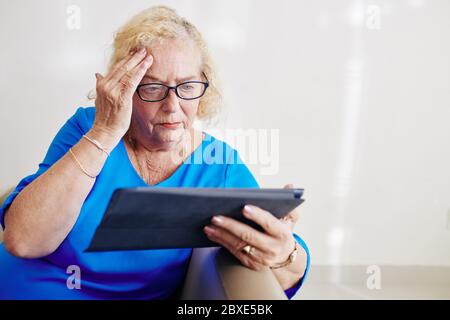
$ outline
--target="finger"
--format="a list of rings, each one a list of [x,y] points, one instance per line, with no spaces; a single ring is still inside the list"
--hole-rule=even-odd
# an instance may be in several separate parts
[[[227,230],[216,226],[208,226],[204,229],[206,234],[210,239],[223,245],[230,249],[234,253],[242,250],[245,246],[250,245]],[[254,246],[252,246],[251,256],[259,263],[263,263],[264,259],[264,254],[261,250]]]
[[[251,227],[246,224],[231,218],[222,216],[216,216],[211,220],[214,225],[226,230],[233,235],[242,242],[243,246],[248,244],[258,248],[265,251],[273,246],[273,239],[269,236]]]
[[[282,220],[283,221],[286,223],[288,223],[292,230],[298,221],[300,216],[300,214],[299,207],[297,207],[286,215]]]
[[[222,237],[218,232],[219,227],[209,226],[205,228],[205,232],[210,240],[217,243],[225,248],[232,254],[245,266],[257,271],[261,270],[266,266],[258,261],[261,261],[256,254],[255,249],[252,250],[252,255],[248,254],[242,252],[242,248],[248,244],[235,244],[240,241],[239,239],[230,234],[228,238],[223,237],[223,234],[227,232],[226,230],[223,230]]]
[[[275,217],[269,212],[258,207],[251,205],[245,205],[243,211],[243,213],[246,218],[253,221],[262,227],[268,234],[273,236],[277,238],[282,238],[285,233],[285,227],[281,221]]]
[[[113,72],[109,75],[109,80],[111,87],[115,87],[124,77],[129,77],[132,70],[142,62],[147,56],[146,50],[142,51],[143,50],[132,53],[121,65],[118,65]]]
[[[115,72],[120,68],[127,63],[136,52],[135,50],[130,50],[127,55],[117,62],[112,68],[109,74],[113,74]]]
[[[122,92],[125,92],[131,95],[133,95],[138,85],[141,81],[147,71],[151,66],[153,62],[153,57],[150,55],[148,55],[131,71],[122,77],[122,78],[116,86],[121,88]]]
[[[112,87],[116,87],[115,86],[119,81],[121,79],[128,73],[132,71],[135,67],[141,63],[147,55],[147,52],[145,48],[142,48],[142,49],[133,54],[128,60],[119,67],[116,68],[109,76],[108,82],[110,82]]]
[[[127,54],[127,55],[114,65],[107,75],[103,78],[108,81],[111,79],[112,75],[116,73],[120,68],[124,67],[124,66],[132,57],[135,53],[134,49]]]
[[[99,81],[103,79],[104,77],[99,73],[95,73],[96,80]]]
[[[289,225],[292,230],[299,219],[300,213],[297,207],[289,213],[284,217],[281,220]],[[294,187],[294,185],[290,183],[284,186],[284,189],[293,189]]]

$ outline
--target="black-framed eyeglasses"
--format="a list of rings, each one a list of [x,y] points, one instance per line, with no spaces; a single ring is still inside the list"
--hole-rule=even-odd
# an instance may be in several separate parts
[[[206,82],[198,81],[189,81],[181,83],[175,86],[170,86],[160,83],[152,83],[142,84],[138,85],[136,91],[140,99],[146,102],[158,102],[164,100],[169,95],[169,90],[173,89],[175,92],[178,98],[185,100],[193,100],[201,98],[205,93],[209,85],[209,81],[204,73],[202,73],[206,80]]]

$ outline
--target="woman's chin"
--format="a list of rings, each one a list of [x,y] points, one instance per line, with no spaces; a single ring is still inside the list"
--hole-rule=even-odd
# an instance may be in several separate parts
[[[184,133],[184,129],[183,127],[173,128],[167,128],[163,126],[159,125],[154,128],[153,134],[157,133],[158,139],[160,141],[169,143],[174,142],[179,142],[182,138]]]

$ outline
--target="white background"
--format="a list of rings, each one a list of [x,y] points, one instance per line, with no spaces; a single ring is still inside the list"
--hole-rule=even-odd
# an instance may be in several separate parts
[[[185,1],[82,1],[78,0],[2,1],[0,5],[0,92],[1,96],[0,121],[1,141],[0,191],[5,191],[25,176],[35,172],[56,132],[78,107],[92,105],[85,96],[94,86],[94,72],[105,72],[114,32],[132,15],[154,4],[167,4],[196,24],[208,40],[219,67],[226,97],[226,109],[217,128],[227,128],[279,130],[279,171],[273,175],[262,175],[261,164],[250,165],[263,187],[280,187],[289,182],[306,189],[301,220],[296,231],[308,242],[314,264],[346,265],[350,264],[433,265],[450,266],[450,4],[447,0],[351,1],[344,0],[300,1],[287,0],[267,1]],[[80,6],[81,28],[72,30],[67,27],[69,5]]]

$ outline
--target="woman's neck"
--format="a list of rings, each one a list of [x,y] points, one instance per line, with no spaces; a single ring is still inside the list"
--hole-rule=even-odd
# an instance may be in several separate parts
[[[149,144],[140,142],[139,139],[134,138],[132,132],[127,132],[125,139],[128,148],[131,152],[131,157],[133,164],[144,181],[151,185],[155,184],[165,179],[173,173],[203,141],[203,134],[193,129],[191,129],[189,133],[185,134],[179,142],[170,146]]]
[[[139,138],[129,131],[127,134],[127,141],[129,145],[136,154],[140,157],[157,160],[170,159],[176,160],[178,157],[177,155],[181,154],[186,148],[189,144],[189,140],[188,137],[184,136],[178,141],[174,143],[165,143],[163,142],[159,143],[151,142],[147,140]]]

